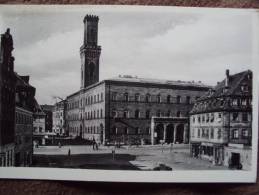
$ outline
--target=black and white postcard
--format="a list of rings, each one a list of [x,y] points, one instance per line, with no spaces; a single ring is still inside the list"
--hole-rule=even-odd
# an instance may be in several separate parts
[[[255,182],[257,169],[258,111],[259,14],[258,10],[248,9],[232,9],[165,7],[129,6],[43,6],[1,5],[0,10],[0,148],[0,178],[16,178],[93,181],[132,182]]]

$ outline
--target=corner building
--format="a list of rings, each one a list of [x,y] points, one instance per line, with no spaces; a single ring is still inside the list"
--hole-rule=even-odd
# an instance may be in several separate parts
[[[231,75],[229,74],[229,70],[226,70],[226,76],[224,80],[218,83],[216,87],[198,100],[195,104],[190,114],[191,150],[191,155],[194,157],[198,157],[209,160],[214,164],[246,169],[251,168],[251,152],[252,130],[252,73],[250,70]]]
[[[99,82],[99,60],[101,48],[98,44],[98,24],[99,18],[96,16],[91,16],[87,15],[84,20],[84,42],[80,49],[81,63],[81,89],[67,97],[66,102],[66,128],[71,137],[79,137],[92,140],[93,139],[102,144],[116,143],[127,144],[135,144],[139,143],[154,144],[165,142],[169,143],[173,142],[178,143],[189,143],[189,113],[193,106],[195,100],[202,96],[206,92],[211,88],[201,83],[178,81],[139,78],[130,76],[120,76],[115,78],[104,80]]]

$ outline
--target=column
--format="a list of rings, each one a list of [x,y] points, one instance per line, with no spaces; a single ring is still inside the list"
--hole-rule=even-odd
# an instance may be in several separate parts
[[[177,124],[175,124],[174,127],[174,138],[173,142],[176,143],[176,135],[177,131],[176,133],[177,129]]]
[[[167,124],[164,124],[163,127],[164,131],[163,138],[165,144],[166,138],[166,132],[167,134],[166,129]]]

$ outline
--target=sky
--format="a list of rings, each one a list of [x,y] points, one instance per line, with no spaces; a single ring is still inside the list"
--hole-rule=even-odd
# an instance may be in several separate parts
[[[98,43],[102,48],[100,60],[100,81],[120,75],[131,75],[140,77],[172,80],[199,81],[212,86],[224,79],[226,69],[230,69],[230,74],[232,74],[252,68],[253,60],[253,28],[252,11],[217,9],[201,9],[161,8],[156,7],[146,8],[132,8],[79,6],[63,7],[54,6],[50,7],[44,6],[23,7],[15,6],[13,7],[0,7],[0,33],[4,33],[6,29],[10,27],[14,42],[15,71],[22,75],[30,75],[30,82],[36,89],[36,98],[40,104],[51,104],[55,103],[54,95],[64,98],[74,92],[78,91],[80,87],[80,60],[79,49],[83,42],[83,34],[84,30],[83,19],[86,14],[94,14],[99,16],[99,33]]]

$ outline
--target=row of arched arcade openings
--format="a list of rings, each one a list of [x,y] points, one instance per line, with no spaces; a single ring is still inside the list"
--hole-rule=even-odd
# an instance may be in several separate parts
[[[173,144],[189,143],[189,131],[188,118],[186,117],[180,117],[182,118],[174,117],[152,117],[151,124],[151,143],[152,145],[159,144],[168,143],[166,144],[175,143]]]

